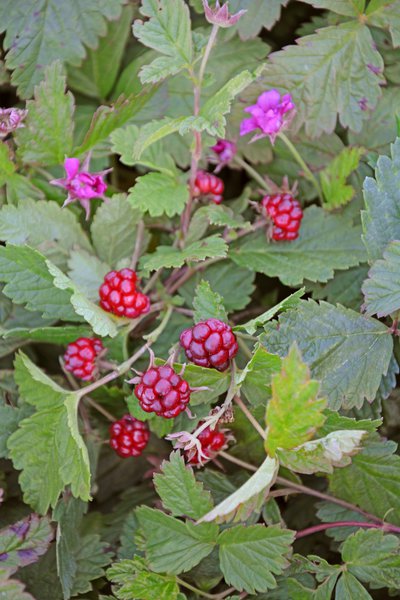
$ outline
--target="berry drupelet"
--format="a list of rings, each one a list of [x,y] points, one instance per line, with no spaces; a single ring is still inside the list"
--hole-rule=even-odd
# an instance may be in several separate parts
[[[303,215],[302,209],[298,201],[289,193],[277,193],[279,194],[267,195],[262,199],[262,205],[265,210],[266,215],[270,218],[273,224],[272,231],[272,238],[277,241],[291,241],[297,239]]]
[[[100,302],[100,306],[106,311],[116,315],[131,318],[136,318],[148,312],[150,307],[150,302],[147,296],[136,289],[137,276],[134,270],[127,268],[117,271],[111,271],[105,275],[104,281],[99,290]]]
[[[139,456],[143,451],[147,445],[150,437],[149,429],[147,424],[127,414],[110,425],[110,445],[120,457],[125,458],[132,456]]]
[[[184,330],[180,336],[180,344],[184,348],[187,358],[196,365],[210,368],[214,368],[220,371],[226,370],[229,366],[230,360],[234,358],[238,351],[238,346],[236,338],[230,326],[217,319],[208,319],[207,321],[198,323],[194,327]]]
[[[94,338],[79,338],[68,345],[64,357],[65,369],[70,372],[76,377],[85,381],[93,380],[96,370],[96,360],[99,355],[104,352],[104,347],[100,339]]]
[[[197,447],[194,447],[184,452],[187,464],[196,466],[201,466],[206,462],[212,459],[217,455],[219,451],[227,447],[228,443],[228,438],[223,431],[220,431],[217,426],[213,429],[207,427],[199,434],[197,438],[201,445],[201,456]],[[199,422],[199,426],[201,426],[203,422]]]
[[[193,192],[194,196],[209,196],[214,203],[219,204],[223,201],[224,183],[220,178],[213,174],[203,171],[199,171],[196,177]]]
[[[151,364],[149,369],[137,379],[132,380],[138,383],[135,388],[134,392],[142,409],[147,412],[153,412],[157,415],[166,418],[174,418],[184,411],[189,403],[191,390],[188,382],[181,378],[167,362],[164,366],[156,367]]]

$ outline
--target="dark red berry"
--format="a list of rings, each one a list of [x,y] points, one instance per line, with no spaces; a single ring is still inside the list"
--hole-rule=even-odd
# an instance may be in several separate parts
[[[167,418],[173,418],[185,410],[190,400],[190,387],[188,383],[178,375],[170,365],[166,364],[160,367],[152,366],[140,377],[138,385],[135,388],[134,392],[142,409],[147,412],[153,412],[160,416]]]
[[[262,205],[273,223],[272,234],[273,239],[279,241],[289,241],[294,240],[298,237],[303,213],[302,209],[298,201],[289,193],[280,193],[282,194],[266,195],[262,200]]]
[[[193,192],[194,196],[209,196],[214,203],[219,204],[221,203],[223,199],[224,185],[223,181],[215,175],[204,171],[199,171],[196,177]]]
[[[224,432],[219,430],[217,425],[213,430],[208,427],[203,430],[198,436],[198,439],[201,445],[203,456],[199,455],[198,448],[194,447],[189,450],[185,450],[186,461],[190,464],[195,465],[201,465],[215,457],[221,449],[227,446],[228,440]],[[199,422],[199,426],[201,426],[203,422]]]
[[[110,425],[110,445],[120,457],[125,458],[132,456],[139,456],[148,444],[150,433],[146,423],[136,419],[129,414],[124,416]]]
[[[135,318],[148,312],[150,307],[150,300],[146,295],[136,290],[136,285],[137,277],[135,271],[126,268],[119,271],[112,271],[106,274],[104,281],[99,290],[100,302],[100,306],[106,311],[116,315],[131,318]]]
[[[91,380],[95,374],[96,366],[96,359],[99,354],[103,352],[104,347],[100,339],[94,338],[79,338],[68,345],[64,357],[65,369],[70,372],[76,377],[85,381]]]
[[[180,344],[185,350],[186,355],[189,360],[195,364],[203,367],[214,368],[220,371],[226,370],[229,365],[229,361],[238,353],[238,346],[236,338],[230,326],[217,319],[208,319],[207,321],[199,323],[193,327],[183,331],[180,336]]]

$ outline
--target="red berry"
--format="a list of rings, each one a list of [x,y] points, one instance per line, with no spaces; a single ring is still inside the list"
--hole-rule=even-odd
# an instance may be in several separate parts
[[[180,336],[180,344],[184,348],[187,358],[195,364],[203,367],[214,368],[220,371],[224,371],[228,368],[230,360],[234,358],[238,351],[238,346],[236,338],[230,326],[216,319],[208,319],[207,321],[198,323],[194,327],[184,330]]]
[[[138,384],[135,388],[134,392],[142,409],[147,412],[154,412],[159,416],[167,418],[173,418],[185,410],[190,400],[190,387],[188,383],[177,374],[171,366],[167,364],[159,367],[152,366],[141,376]]]
[[[136,419],[128,414],[110,425],[110,445],[117,453],[120,457],[125,458],[132,456],[139,456],[147,445],[149,440],[150,435],[148,427],[146,423]]]
[[[150,300],[146,295],[136,290],[136,285],[137,277],[135,271],[125,268],[119,271],[112,271],[106,274],[104,278],[104,282],[99,288],[100,305],[104,310],[113,314],[130,318],[135,318],[148,312],[150,307]]]
[[[196,177],[193,192],[194,196],[209,196],[214,203],[219,204],[221,203],[223,199],[224,185],[223,181],[215,175],[204,171],[199,171]]]
[[[198,439],[201,445],[202,451],[206,458],[199,456],[198,448],[194,447],[189,450],[185,450],[186,461],[190,464],[195,465],[201,465],[208,460],[210,460],[215,457],[220,450],[227,446],[228,440],[224,432],[219,430],[217,425],[213,430],[208,427],[203,430],[198,436]],[[199,426],[201,426],[203,422],[199,422]]]
[[[64,357],[65,369],[70,372],[76,377],[85,381],[91,380],[93,378],[96,367],[96,357],[105,349],[100,339],[94,338],[79,338],[68,345]]]
[[[279,241],[289,241],[297,238],[303,216],[303,211],[298,201],[289,193],[281,193],[283,194],[266,195],[262,200],[262,204],[267,214],[271,219],[273,224],[272,233],[272,239]]]

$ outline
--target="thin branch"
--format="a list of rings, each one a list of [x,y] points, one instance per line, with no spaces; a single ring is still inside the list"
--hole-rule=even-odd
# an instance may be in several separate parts
[[[130,266],[131,270],[136,270],[136,266],[140,256],[141,250],[143,244],[143,240],[145,229],[144,221],[142,219],[138,222],[136,234],[136,238],[134,250],[131,261]]]
[[[315,533],[329,529],[340,527],[350,527],[367,528],[380,529],[391,532],[399,534],[400,532],[400,527],[386,523],[371,523],[355,521],[337,521],[339,522],[325,523],[321,524],[310,527],[297,532],[295,538],[299,539]]]
[[[261,426],[238,395],[235,395],[234,400],[249,421],[257,431],[264,440],[266,439],[266,432]]]

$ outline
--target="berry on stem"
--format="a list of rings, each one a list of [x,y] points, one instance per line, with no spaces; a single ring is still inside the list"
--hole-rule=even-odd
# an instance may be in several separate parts
[[[224,185],[223,181],[215,175],[204,171],[198,171],[195,181],[194,185],[193,194],[195,196],[209,196],[212,201],[217,204],[221,203],[223,199]]]
[[[295,199],[291,193],[279,193],[271,195],[266,195],[262,200],[262,205],[266,213],[270,218],[273,224],[272,231],[272,238],[277,241],[291,241],[297,239],[301,223],[303,216],[303,212],[299,202]]]
[[[150,435],[147,423],[138,420],[128,414],[110,425],[110,445],[120,457],[125,458],[132,456],[139,456],[144,450],[148,443]]]
[[[219,451],[226,448],[228,444],[229,437],[224,434],[227,432],[219,430],[218,425],[213,429],[207,427],[198,435],[197,439],[200,443],[201,447],[201,453],[195,445],[189,449],[184,450],[185,457],[187,463],[196,466],[201,466],[206,462],[215,458]],[[200,426],[203,424],[203,420],[198,425]]]
[[[104,347],[100,339],[94,338],[79,338],[68,345],[64,357],[65,369],[70,372],[76,377],[85,381],[92,380],[97,370],[96,359],[104,351]]]
[[[106,311],[116,315],[131,318],[136,318],[148,312],[150,308],[150,301],[148,296],[136,290],[137,277],[135,271],[129,268],[125,268],[119,271],[111,271],[105,275],[104,281],[99,290],[100,302],[100,306]]]
[[[186,329],[180,334],[180,343],[183,348],[188,359],[195,364],[203,367],[214,368],[220,371],[226,370],[229,366],[230,360],[234,358],[238,351],[238,344],[235,336],[230,326],[217,319],[208,319],[207,321],[198,323],[193,327]]]

